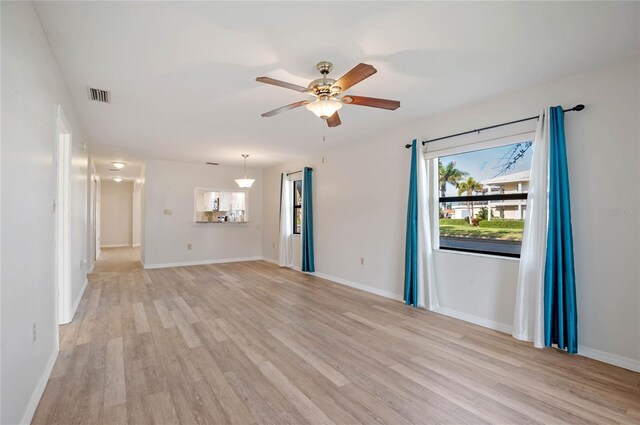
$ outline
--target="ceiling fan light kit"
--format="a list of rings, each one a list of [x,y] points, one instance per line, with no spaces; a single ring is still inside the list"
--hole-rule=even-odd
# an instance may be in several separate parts
[[[312,112],[318,117],[323,119],[327,119],[343,107],[342,102],[334,98],[323,96],[325,97],[319,98],[315,101],[311,102],[306,105],[306,109]]]
[[[337,112],[345,104],[364,106],[393,110],[399,108],[401,102],[392,100],[357,96],[351,96],[337,97],[351,87],[378,72],[373,66],[361,63],[337,80],[327,78],[327,74],[334,68],[331,62],[323,61],[317,64],[317,68],[323,77],[310,82],[307,88],[267,77],[257,77],[256,81],[290,89],[315,97],[315,99],[296,102],[262,114],[263,117],[270,117],[289,110],[303,106],[320,118],[327,121],[328,127],[336,127],[342,123]]]
[[[235,179],[235,181],[241,189],[242,188],[251,188],[252,184],[254,183],[255,179],[248,179],[246,173],[246,158],[250,155],[246,154],[241,154],[244,159],[244,177],[240,179]]]

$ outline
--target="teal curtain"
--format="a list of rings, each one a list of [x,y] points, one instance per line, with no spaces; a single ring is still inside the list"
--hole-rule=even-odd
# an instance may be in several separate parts
[[[407,215],[406,241],[405,256],[404,300],[407,305],[417,306],[418,278],[418,214],[417,161],[417,142],[415,139],[412,144],[412,148],[409,189]]]
[[[312,174],[313,170],[306,166],[303,171],[303,182],[302,231],[302,272],[315,272],[314,253],[313,230],[313,217],[312,194]]]
[[[545,345],[549,347],[556,343],[560,349],[565,349],[570,353],[576,353],[578,345],[577,330],[577,311],[572,232],[570,202],[570,193],[566,152],[563,109],[559,106],[550,108],[549,192],[548,219],[548,229],[544,289],[544,327]]]

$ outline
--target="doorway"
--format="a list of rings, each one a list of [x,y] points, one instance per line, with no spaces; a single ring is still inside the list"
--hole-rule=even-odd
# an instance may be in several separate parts
[[[54,206],[56,214],[55,223],[55,257],[56,287],[58,300],[57,305],[58,324],[65,324],[71,322],[71,283],[70,234],[71,230],[70,221],[70,180],[72,139],[71,128],[61,108],[59,106],[57,119],[56,156],[56,192],[56,200]]]

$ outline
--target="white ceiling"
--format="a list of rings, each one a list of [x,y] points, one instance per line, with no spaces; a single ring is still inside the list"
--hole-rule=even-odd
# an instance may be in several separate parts
[[[36,6],[94,152],[106,159],[148,158],[241,164],[241,153],[250,153],[249,166],[259,167],[372,135],[432,113],[489,96],[584,70],[639,53],[639,3],[610,2],[530,2],[450,2],[321,2],[39,2]],[[340,113],[343,125],[332,130],[303,107],[271,118],[260,118],[261,113],[306,98],[298,92],[254,82],[257,76],[268,76],[303,85],[319,76],[314,65],[321,60],[333,61],[335,79],[360,62],[371,63],[379,72],[347,93],[401,100],[402,106],[396,112],[346,105]],[[88,100],[87,86],[111,90],[112,104],[99,104]]]
[[[143,161],[130,159],[120,155],[111,155],[97,154],[93,156],[95,166],[95,174],[105,178],[109,178],[120,177],[124,180],[135,180],[142,177],[142,169]],[[125,162],[125,167],[121,169],[116,169],[111,162]]]

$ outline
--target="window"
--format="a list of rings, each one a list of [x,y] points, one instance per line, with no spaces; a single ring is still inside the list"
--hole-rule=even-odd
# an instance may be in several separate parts
[[[293,234],[301,234],[302,222],[302,180],[297,180],[293,182]]]
[[[518,143],[446,156],[438,157],[439,175],[439,232],[441,249],[519,257],[526,213],[526,204],[532,156],[532,141],[524,141]]]

